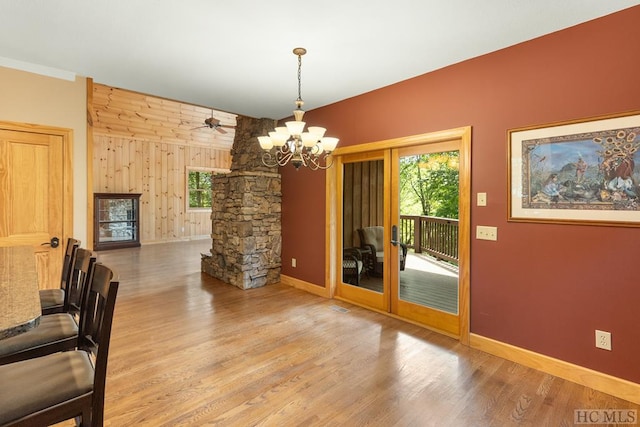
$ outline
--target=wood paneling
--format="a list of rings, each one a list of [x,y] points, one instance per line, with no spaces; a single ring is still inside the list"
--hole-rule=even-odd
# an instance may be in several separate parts
[[[150,140],[159,142],[198,145],[224,150],[230,149],[234,140],[237,115],[205,107],[192,105],[94,83],[92,93],[93,97],[90,112],[95,134],[104,134]],[[208,127],[203,127],[205,119],[212,116],[220,121],[220,125],[231,126],[224,128],[224,134]]]
[[[360,246],[356,235],[356,230],[363,227],[383,224],[384,202],[384,172],[382,159],[344,164],[343,193],[343,221],[344,247]]]
[[[186,167],[191,166],[223,169],[227,169],[230,162],[230,152],[208,148],[156,142],[130,138],[103,135],[94,137],[94,192],[141,193],[141,243],[154,242],[209,235],[211,231],[210,212],[187,210],[186,203]]]
[[[211,232],[210,211],[186,210],[186,179],[187,167],[229,169],[231,162],[230,150],[235,133],[234,128],[225,128],[226,135],[208,128],[192,130],[213,114],[223,125],[236,126],[236,115],[186,104],[96,84],[93,89],[93,103],[90,107],[93,145],[93,192],[141,193],[141,243],[168,241],[209,236]]]

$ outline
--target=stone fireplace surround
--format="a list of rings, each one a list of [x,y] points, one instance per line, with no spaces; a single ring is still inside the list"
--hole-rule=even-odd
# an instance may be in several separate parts
[[[210,254],[203,254],[201,264],[202,271],[224,282],[242,289],[249,289],[279,282],[281,267],[281,177],[277,167],[269,168],[261,163],[262,151],[257,141],[257,136],[265,134],[274,129],[275,123],[272,119],[256,119],[238,116],[235,138],[231,152],[232,158],[231,173],[214,177],[212,185],[212,246]]]

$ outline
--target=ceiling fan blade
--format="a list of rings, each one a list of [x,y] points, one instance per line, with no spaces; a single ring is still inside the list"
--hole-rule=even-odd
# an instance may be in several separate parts
[[[219,125],[214,128],[219,132],[223,134],[225,134],[228,132],[222,128],[221,125]]]

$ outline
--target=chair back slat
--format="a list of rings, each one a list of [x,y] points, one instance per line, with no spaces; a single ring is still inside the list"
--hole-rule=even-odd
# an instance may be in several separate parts
[[[68,301],[68,307],[67,312],[79,320],[81,308],[89,281],[89,276],[91,268],[96,261],[96,258],[92,251],[78,247],[76,251],[72,272],[70,277],[67,292],[69,294]]]
[[[78,349],[87,351],[96,356],[96,354],[106,354],[108,350],[103,348],[98,351],[98,347],[103,344],[108,345],[111,328],[111,324],[115,301],[115,296],[118,286],[118,282],[113,280],[114,274],[112,270],[99,262],[94,262],[89,273],[89,281],[84,298],[79,327]]]
[[[65,291],[64,308],[65,313],[68,308],[68,289],[73,267],[75,260],[75,255],[81,243],[80,240],[72,238],[68,238],[63,261],[61,277],[61,281],[60,288]]]

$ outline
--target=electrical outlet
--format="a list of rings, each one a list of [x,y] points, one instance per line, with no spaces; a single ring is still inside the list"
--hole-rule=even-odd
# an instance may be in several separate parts
[[[477,206],[486,206],[487,204],[487,194],[483,192],[479,192],[478,194],[477,192]]]
[[[297,265],[297,263],[296,258],[292,258],[291,261],[291,266],[295,268]]]
[[[482,240],[486,240],[497,241],[497,227],[485,226],[477,226],[476,231],[476,239]]]
[[[605,331],[595,330],[595,347],[610,351],[612,350],[611,341],[611,333]]]

